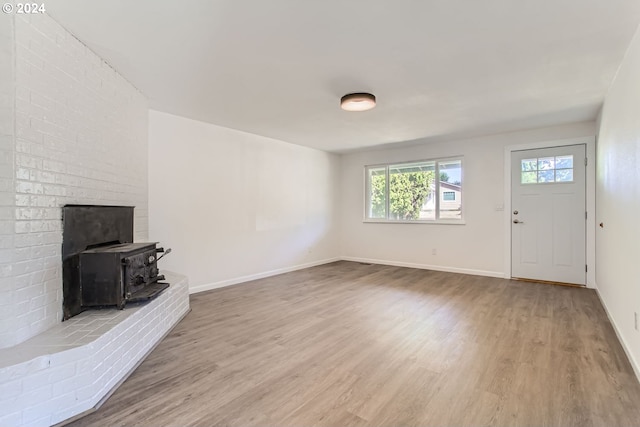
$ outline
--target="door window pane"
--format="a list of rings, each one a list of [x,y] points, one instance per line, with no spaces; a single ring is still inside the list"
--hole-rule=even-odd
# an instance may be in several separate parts
[[[538,183],[550,182],[554,182],[554,170],[542,170],[538,171]]]
[[[550,157],[546,158],[539,158],[538,161],[538,170],[553,170],[555,167],[555,158],[553,157]]]
[[[568,155],[566,156],[557,156],[556,159],[556,169],[572,169],[573,167],[573,155]]]
[[[533,171],[529,172],[522,172],[521,177],[521,183],[524,184],[533,184],[537,183],[537,171]]]
[[[555,181],[558,182],[573,182],[573,169],[559,169],[561,170],[556,170],[556,177]]]

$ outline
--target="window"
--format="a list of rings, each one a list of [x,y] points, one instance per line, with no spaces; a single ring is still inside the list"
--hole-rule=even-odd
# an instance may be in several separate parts
[[[454,222],[462,219],[462,159],[442,159],[425,161],[369,166],[365,166],[366,205],[365,220],[399,222],[433,221]]]
[[[521,184],[557,183],[566,182],[573,182],[573,155],[564,155],[562,156],[526,159],[521,160]]]

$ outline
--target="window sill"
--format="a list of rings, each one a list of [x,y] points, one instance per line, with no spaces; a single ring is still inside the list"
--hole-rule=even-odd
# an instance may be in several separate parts
[[[395,220],[373,219],[363,219],[363,223],[391,224],[427,224],[450,225],[465,225],[467,221],[463,220],[417,220],[407,221]]]

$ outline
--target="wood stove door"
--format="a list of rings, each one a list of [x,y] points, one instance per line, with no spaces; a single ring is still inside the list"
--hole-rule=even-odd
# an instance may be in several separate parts
[[[111,306],[115,305],[119,307],[123,304],[124,299],[120,263],[120,256],[116,253],[105,252],[101,253],[84,253],[80,255],[81,286],[82,300],[82,307]]]

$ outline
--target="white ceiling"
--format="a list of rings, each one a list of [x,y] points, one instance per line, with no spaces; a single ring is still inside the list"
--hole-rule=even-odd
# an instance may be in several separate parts
[[[632,0],[175,0],[47,0],[47,12],[112,65],[149,98],[151,108],[323,150],[338,151],[417,139],[433,140],[506,131],[594,119],[640,19],[640,1]],[[338,99],[348,92],[370,91],[378,97],[378,106],[369,112],[342,112]]]

